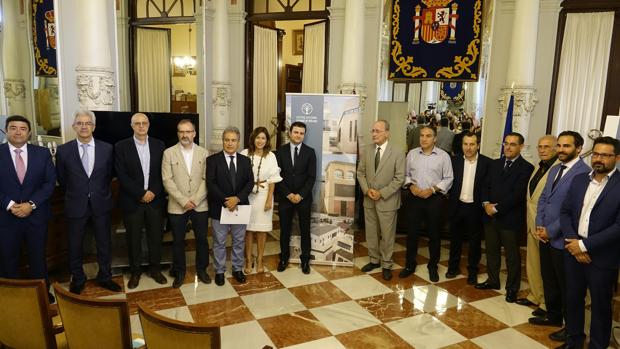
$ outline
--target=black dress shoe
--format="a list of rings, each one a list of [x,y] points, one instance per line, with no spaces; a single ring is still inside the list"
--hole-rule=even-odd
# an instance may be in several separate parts
[[[171,266],[171,267],[168,274],[169,274],[169,276],[174,278],[175,276],[176,278],[176,271],[175,271],[173,266]]]
[[[85,287],[85,282],[73,282],[73,280],[70,284],[70,285],[69,289],[71,293],[78,294],[78,295],[82,292]]]
[[[210,284],[212,280],[211,279],[207,272],[204,270],[200,270],[197,272],[197,276],[200,281],[206,284]]]
[[[114,292],[118,292],[122,291],[122,287],[118,285],[118,284],[111,280],[105,280],[107,281],[102,281],[98,282],[98,285],[103,288],[107,289]]]
[[[490,284],[489,282],[485,281],[486,282],[479,283],[475,285],[476,290],[477,289],[486,290],[492,289],[497,290],[501,289],[499,285]]]
[[[284,261],[280,260],[278,264],[277,270],[278,272],[282,272],[286,269],[288,265],[288,261]]]
[[[175,276],[172,285],[173,288],[179,288],[183,285],[185,277],[185,275],[178,274],[180,275]]]
[[[460,271],[458,270],[448,270],[445,275],[446,278],[451,279],[455,278],[456,277],[460,274]]]
[[[429,269],[429,278],[431,282],[437,282],[439,281],[439,277],[437,269]]]
[[[524,306],[536,306],[536,304],[535,304],[526,298],[520,298],[515,301],[516,304]]]
[[[168,281],[166,277],[159,271],[150,271],[148,275],[155,281],[159,284],[166,284]]]
[[[139,285],[140,275],[141,274],[136,273],[132,273],[130,277],[130,279],[127,285],[128,289],[134,289]]]
[[[361,268],[362,273],[363,272],[369,272],[375,269],[380,267],[380,264],[376,263],[369,263],[365,265]]]
[[[53,294],[49,292],[48,293],[48,298],[49,304],[52,304],[56,303],[56,300]]]
[[[514,303],[516,301],[517,297],[517,291],[513,290],[507,290],[506,296],[505,298],[506,302],[510,303]]]
[[[415,271],[415,266],[413,267],[406,267],[401,270],[399,274],[399,278],[406,278],[413,274]]]
[[[469,285],[476,285],[478,282],[477,278],[477,274],[470,274],[469,276],[468,274],[467,283]]]
[[[552,340],[560,342],[565,342],[567,338],[566,329],[564,326],[563,328],[557,331],[550,334],[549,333],[549,338]]]
[[[545,317],[547,314],[548,313],[544,310],[540,308],[536,308],[531,314],[534,316],[539,317]]]
[[[388,281],[392,279],[392,273],[391,269],[385,268],[383,268],[382,271],[382,276],[384,280]]]
[[[224,273],[217,273],[215,276],[215,284],[218,286],[223,286],[225,282],[225,280]]]
[[[245,283],[246,281],[246,277],[242,271],[234,271],[232,274],[236,281],[240,283]]]
[[[304,261],[306,262],[301,262],[301,268],[303,273],[306,274],[310,274],[310,266],[308,261]]]
[[[533,317],[528,319],[528,322],[535,325],[546,326],[550,326],[561,327],[563,323],[562,320],[551,319],[547,317]]]

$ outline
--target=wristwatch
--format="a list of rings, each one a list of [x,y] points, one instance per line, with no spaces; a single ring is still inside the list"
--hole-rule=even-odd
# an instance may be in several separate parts
[[[29,205],[30,204],[33,211],[37,208],[36,204],[32,201],[28,201]]]

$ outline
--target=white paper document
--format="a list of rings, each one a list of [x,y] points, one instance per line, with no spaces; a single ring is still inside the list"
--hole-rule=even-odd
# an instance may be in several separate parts
[[[222,207],[220,220],[220,224],[245,224],[245,225],[249,224],[250,219],[251,205],[238,205],[235,211],[232,212],[225,207]]]

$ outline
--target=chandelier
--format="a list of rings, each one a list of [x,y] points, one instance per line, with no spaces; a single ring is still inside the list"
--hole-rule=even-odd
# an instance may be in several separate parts
[[[196,59],[191,56],[191,25],[188,25],[188,55],[182,56],[178,56],[174,58],[174,63],[177,68],[184,71],[186,76],[191,71],[195,69],[196,63]]]

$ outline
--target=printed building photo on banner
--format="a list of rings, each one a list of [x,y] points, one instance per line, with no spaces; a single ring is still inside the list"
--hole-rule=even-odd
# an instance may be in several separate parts
[[[354,234],[351,227],[353,223],[355,208],[355,175],[357,156],[358,125],[360,121],[359,97],[354,95],[319,95],[287,94],[287,120],[289,125],[295,121],[301,121],[307,124],[305,143],[315,149],[317,157],[317,180],[313,192],[313,206],[311,222],[311,261],[316,264],[353,265]],[[298,225],[294,221],[291,242],[291,261],[300,259],[300,239]],[[315,110],[319,104],[321,110]],[[311,113],[306,115],[311,108]]]

